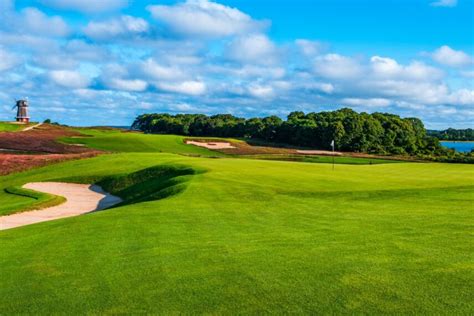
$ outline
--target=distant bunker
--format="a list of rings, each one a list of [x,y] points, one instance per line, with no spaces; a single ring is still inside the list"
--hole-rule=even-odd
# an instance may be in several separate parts
[[[335,152],[323,150],[302,150],[287,148],[266,147],[258,146],[252,146],[245,143],[233,144],[229,142],[222,141],[190,140],[186,140],[185,143],[189,145],[199,146],[205,148],[212,150],[216,150],[237,149],[237,151],[232,151],[233,153],[242,154],[287,154],[311,156],[311,155],[322,156],[343,156],[342,152]]]
[[[236,147],[231,145],[231,143],[227,142],[203,142],[187,140],[186,143],[187,144],[205,148],[210,149],[217,149],[215,150],[224,149],[235,149]]]

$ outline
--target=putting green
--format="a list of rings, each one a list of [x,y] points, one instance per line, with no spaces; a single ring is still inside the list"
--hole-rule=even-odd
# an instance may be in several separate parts
[[[105,155],[85,160],[71,161],[0,178],[0,212],[30,205],[34,199],[4,193],[2,188],[40,181],[63,181],[89,183],[105,181],[111,189],[131,195],[129,203],[105,211],[0,232],[0,308],[4,314],[149,313],[169,314],[174,313],[252,314],[275,313],[339,314],[344,313],[391,314],[472,314],[474,272],[473,263],[473,238],[474,168],[469,165],[429,163],[406,163],[371,165],[336,165],[335,170],[328,164],[222,158],[196,158],[164,153],[128,152]],[[173,166],[186,172],[153,174],[155,166],[169,170]],[[145,196],[138,195],[140,186],[157,188]],[[155,146],[142,139],[145,144],[125,144],[124,148]],[[167,195],[152,195],[166,189]]]

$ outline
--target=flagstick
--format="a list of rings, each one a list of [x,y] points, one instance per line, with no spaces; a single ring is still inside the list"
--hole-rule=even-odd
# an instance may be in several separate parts
[[[333,158],[332,156],[333,160],[332,158],[333,162],[333,172],[335,169],[335,163],[334,150],[333,151]]]
[[[332,144],[332,150],[333,154],[332,156],[333,168],[332,168],[334,172],[335,168],[335,158],[334,153],[335,143],[333,139]]]

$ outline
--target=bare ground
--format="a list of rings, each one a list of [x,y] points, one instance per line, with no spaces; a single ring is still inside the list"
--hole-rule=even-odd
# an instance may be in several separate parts
[[[82,135],[66,127],[47,124],[40,124],[31,129],[20,132],[0,132],[0,175],[5,175],[11,173],[30,169],[35,167],[39,167],[58,162],[75,159],[87,158],[95,156],[102,152],[88,148],[66,144],[58,142],[58,138],[65,137],[79,136]]]

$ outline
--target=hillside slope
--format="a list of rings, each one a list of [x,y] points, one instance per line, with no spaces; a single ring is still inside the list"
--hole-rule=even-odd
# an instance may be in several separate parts
[[[0,308],[5,313],[161,313],[313,313],[383,313],[468,314],[472,312],[472,241],[474,190],[474,169],[466,165],[406,163],[362,166],[340,165],[333,171],[331,165],[258,160],[193,158],[170,154],[140,153],[120,153],[64,163],[0,178],[1,186],[15,186],[34,181],[98,182],[107,177],[120,177],[115,187],[125,190],[126,175],[155,166],[181,166],[201,171],[183,174],[183,189],[172,194],[74,218],[49,222],[0,232]],[[1,207],[32,203],[26,198],[11,198],[0,192]]]

